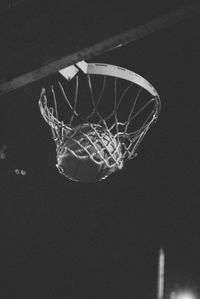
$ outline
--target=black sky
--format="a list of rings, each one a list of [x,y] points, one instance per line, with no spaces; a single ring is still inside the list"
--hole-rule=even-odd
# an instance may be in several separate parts
[[[6,158],[0,161],[0,245],[1,249],[0,268],[0,298],[82,298],[113,298],[117,299],[134,298],[156,298],[157,257],[159,248],[164,247],[166,254],[166,299],[174,288],[187,286],[198,290],[200,283],[200,223],[199,216],[200,204],[199,179],[200,175],[199,140],[200,115],[199,84],[200,49],[199,16],[120,48],[113,50],[90,60],[94,62],[102,62],[118,65],[134,71],[143,76],[153,84],[159,93],[162,103],[162,109],[159,120],[150,130],[140,146],[137,158],[126,165],[124,169],[111,176],[105,181],[94,184],[81,184],[72,182],[58,174],[55,164],[55,146],[51,138],[51,131],[40,115],[37,104],[42,81],[3,96],[0,103],[1,145],[6,144]],[[28,173],[24,176],[15,174],[14,169],[24,169]]]

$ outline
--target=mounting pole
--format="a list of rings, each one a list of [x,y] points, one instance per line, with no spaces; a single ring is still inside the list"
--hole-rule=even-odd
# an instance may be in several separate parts
[[[164,297],[164,278],[165,262],[165,254],[163,249],[162,248],[159,250],[158,265],[158,270],[157,287],[157,299],[163,299]]]

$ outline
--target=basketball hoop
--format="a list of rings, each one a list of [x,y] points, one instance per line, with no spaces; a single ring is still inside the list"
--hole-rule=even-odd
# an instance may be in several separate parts
[[[87,63],[83,61],[59,71],[62,76],[63,83],[59,82],[46,89],[42,88],[39,101],[39,105],[40,111],[44,119],[51,128],[54,140],[56,144],[58,167],[59,172],[64,174],[61,165],[62,158],[66,151],[75,157],[82,160],[87,157],[97,164],[102,165],[107,169],[101,179],[103,179],[118,169],[122,169],[125,162],[136,156],[136,151],[142,140],[152,124],[157,120],[161,107],[159,95],[151,84],[141,76],[131,71],[117,66],[98,63]],[[66,105],[66,118],[65,122],[58,117],[58,98],[64,98]],[[73,178],[67,175],[71,180]],[[52,102],[51,106],[48,104]]]

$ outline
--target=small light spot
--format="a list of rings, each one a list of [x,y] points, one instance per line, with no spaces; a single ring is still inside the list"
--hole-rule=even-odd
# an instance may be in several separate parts
[[[1,152],[3,153],[0,153],[0,159],[2,160],[6,158],[6,157],[5,153]]]
[[[21,175],[26,175],[26,171],[25,170],[21,170]]]
[[[15,169],[15,174],[19,175],[20,174],[20,170],[19,169]]]
[[[185,290],[187,291],[182,290],[184,291],[174,292],[176,291],[172,292],[172,293],[170,297],[172,298],[170,299],[195,299],[198,297],[191,291],[189,291]]]

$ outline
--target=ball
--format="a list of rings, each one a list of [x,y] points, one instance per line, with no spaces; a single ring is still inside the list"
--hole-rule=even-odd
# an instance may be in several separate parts
[[[63,141],[57,150],[57,167],[60,173],[72,180],[82,182],[94,182],[105,179],[109,175],[117,170],[122,168],[123,162],[121,158],[121,152],[117,142],[110,132],[106,132],[108,131],[100,125],[92,124],[84,124],[76,127],[68,134],[65,137]]]

